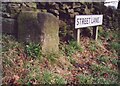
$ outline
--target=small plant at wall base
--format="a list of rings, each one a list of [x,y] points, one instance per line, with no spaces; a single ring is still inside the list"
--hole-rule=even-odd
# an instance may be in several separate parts
[[[65,52],[67,56],[70,56],[77,51],[82,52],[83,50],[81,46],[76,43],[78,42],[74,41],[70,41],[69,43],[65,48]]]
[[[30,43],[25,46],[25,50],[28,56],[34,58],[40,58],[42,54],[41,51],[41,49],[40,44]]]
[[[56,54],[51,52],[51,53],[46,54],[45,56],[48,60],[48,62],[49,60],[52,64],[56,62],[57,58],[59,58],[59,54]]]

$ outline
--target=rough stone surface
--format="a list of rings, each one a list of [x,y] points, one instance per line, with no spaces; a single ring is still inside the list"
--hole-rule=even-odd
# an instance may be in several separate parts
[[[56,17],[49,13],[44,13],[32,12],[34,11],[30,12],[25,11],[21,13],[20,14],[18,18],[18,37],[19,41],[24,42],[33,42],[40,43],[42,48],[43,53],[48,53],[52,52],[57,53],[59,49],[58,47],[59,43],[59,35],[58,37],[59,29],[59,25],[58,21]]]
[[[99,3],[89,2],[11,2],[13,3],[3,2],[1,8],[2,6],[1,12],[2,10],[2,17],[7,18],[17,19],[19,14],[21,14],[22,11],[40,11],[46,13],[50,13],[57,17],[61,21],[65,22],[67,24],[64,26],[64,24],[62,25],[63,27],[60,26],[60,28],[59,33],[62,34],[64,34],[60,32],[65,32],[63,33],[68,34],[69,32],[73,32],[74,30],[75,16],[78,15],[82,15],[99,14],[103,14],[103,28],[107,30],[108,29],[119,29],[120,27],[120,21],[119,23],[120,17],[119,18],[120,13],[120,9],[118,9],[116,10],[109,7],[105,7],[103,2]],[[64,37],[64,35],[61,35],[60,38],[61,39],[65,38]],[[74,35],[71,33],[68,35]]]
[[[41,31],[42,35],[41,33],[41,37],[42,49],[44,53],[48,52],[52,52],[57,53],[59,49],[58,44],[59,46],[59,35],[58,37],[59,33],[59,25],[58,21],[56,17],[49,13],[39,13],[38,16],[39,27]]]
[[[16,23],[15,19],[7,18],[2,18],[2,33],[13,35],[15,35],[16,31],[15,32],[16,28]]]
[[[37,14],[37,12],[31,11],[24,11],[20,13],[18,17],[18,40],[21,42],[39,42],[40,41],[39,36],[40,38],[40,31],[38,27]]]

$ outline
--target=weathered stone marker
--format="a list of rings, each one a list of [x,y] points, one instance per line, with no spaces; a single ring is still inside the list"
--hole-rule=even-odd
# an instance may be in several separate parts
[[[37,12],[29,11],[24,11],[20,13],[18,17],[18,40],[21,42],[32,42],[39,43],[40,41],[40,30],[38,26],[37,16]]]
[[[58,52],[59,48],[58,46],[59,44],[59,25],[58,21],[56,17],[49,13],[38,13],[38,17],[39,27],[41,31],[41,35],[40,40],[41,38],[42,48],[43,52]]]
[[[77,15],[75,18],[75,27],[77,30],[77,41],[79,45],[80,35],[80,29],[79,28],[89,27],[90,26],[94,26],[93,29],[93,37],[96,41],[97,40],[98,32],[98,27],[96,26],[101,25],[102,25],[103,15]]]
[[[32,42],[39,43],[41,44],[42,52],[45,53],[49,53],[54,52],[52,53],[57,53],[59,49],[58,44],[59,46],[59,25],[58,21],[56,17],[49,13],[44,13],[29,11],[25,11],[21,13],[20,12],[18,19],[18,40],[21,42]]]

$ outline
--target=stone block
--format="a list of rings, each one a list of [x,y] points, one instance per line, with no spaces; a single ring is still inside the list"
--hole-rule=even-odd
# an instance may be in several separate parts
[[[42,52],[46,54],[46,53],[50,53],[52,52],[57,53],[59,49],[58,47],[59,43],[59,24],[57,18],[53,15],[49,13],[43,13],[31,11],[32,12],[28,11],[25,11],[21,13],[20,14],[18,18],[18,37],[19,41],[24,42],[32,42],[39,43],[41,44]]]
[[[38,25],[37,16],[37,12],[31,11],[24,11],[20,13],[18,17],[18,40],[21,42],[33,42],[37,43],[41,40],[39,38],[40,36],[40,31]]]
[[[39,13],[38,16],[39,27],[41,31],[41,36],[42,50],[44,53],[48,52],[52,52],[57,53],[59,50],[59,46],[58,48],[59,42],[59,22],[57,18],[53,15],[49,13]]]

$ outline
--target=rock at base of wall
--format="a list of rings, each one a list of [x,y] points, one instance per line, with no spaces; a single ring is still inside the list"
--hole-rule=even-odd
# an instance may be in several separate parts
[[[56,52],[57,53],[59,49],[58,44],[59,46],[59,22],[57,18],[51,14],[49,13],[39,13],[38,15],[39,27],[41,30],[41,34],[42,32],[41,36],[42,42],[41,40],[42,46],[43,53],[44,52],[54,52],[55,53]]]
[[[32,42],[39,43],[41,44],[42,52],[46,54],[47,53],[57,53],[59,49],[58,44],[59,46],[59,35],[58,37],[59,31],[59,25],[58,21],[56,17],[49,13],[43,13],[31,11],[23,11],[23,12],[19,14],[18,19],[18,40],[21,42]]]
[[[40,42],[40,31],[38,26],[37,17],[37,12],[31,11],[24,11],[20,13],[18,17],[18,40],[21,42],[33,42],[37,43]]]

